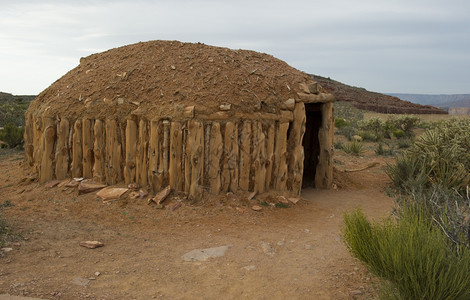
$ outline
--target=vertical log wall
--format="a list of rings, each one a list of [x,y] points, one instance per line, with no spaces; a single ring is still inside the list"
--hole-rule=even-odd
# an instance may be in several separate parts
[[[160,119],[156,120],[130,119],[123,121],[111,119],[99,120],[84,119],[72,120],[44,117],[35,119],[29,114],[26,119],[25,148],[27,161],[39,173],[40,182],[71,177],[85,177],[109,184],[136,182],[157,192],[169,184],[173,189],[185,191],[192,197],[199,198],[204,190],[214,194],[240,190],[261,193],[269,190],[290,191],[300,194],[302,182],[304,152],[301,141],[305,130],[305,104],[299,101],[295,106],[279,115],[258,113],[253,114],[231,113],[229,119],[225,112],[208,115],[199,115],[180,120]],[[332,150],[333,128],[332,103],[323,103],[322,107],[323,123],[319,131],[320,144],[324,144],[321,149],[315,181],[317,187],[329,188],[332,182]]]

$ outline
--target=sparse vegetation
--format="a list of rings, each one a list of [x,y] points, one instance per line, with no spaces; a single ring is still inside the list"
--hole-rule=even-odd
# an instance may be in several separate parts
[[[402,207],[398,220],[390,218],[380,223],[372,224],[360,210],[344,215],[345,224],[343,235],[346,244],[353,255],[365,263],[371,272],[389,282],[391,286],[387,289],[388,295],[382,296],[394,299],[470,299],[470,269],[466,266],[470,266],[470,249],[461,246],[456,250],[449,248],[446,236],[430,220],[420,206],[410,206]]]
[[[470,130],[470,119],[465,120],[445,121],[434,129],[428,130],[415,141],[402,155],[397,157],[397,164],[388,166],[387,173],[397,188],[401,189],[405,188],[409,188],[409,182],[424,184],[429,187],[434,184],[439,184],[447,188],[465,189],[470,183],[470,175],[468,171],[470,168]]]
[[[23,139],[24,131],[24,127],[19,127],[15,125],[11,124],[7,124],[4,128],[0,130],[0,140],[4,142],[8,148],[11,148],[22,147],[24,141]]]
[[[342,148],[346,153],[356,155],[360,155],[365,151],[364,147],[362,143],[355,140],[343,145]]]

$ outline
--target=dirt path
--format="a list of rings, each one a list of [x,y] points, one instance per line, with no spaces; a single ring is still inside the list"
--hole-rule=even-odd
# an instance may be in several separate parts
[[[333,190],[304,190],[301,201],[289,208],[264,207],[261,212],[256,212],[236,201],[223,205],[218,204],[199,206],[184,205],[175,211],[155,209],[142,200],[123,200],[105,205],[93,194],[81,195],[55,188],[49,190],[35,183],[18,183],[25,175],[17,156],[0,162],[1,204],[8,200],[13,206],[3,208],[5,217],[23,238],[6,246],[14,249],[0,257],[0,294],[24,295],[49,299],[75,299],[79,298],[106,299],[247,299],[371,299],[374,295],[373,280],[361,265],[349,255],[339,236],[343,212],[360,206],[371,217],[381,218],[390,211],[394,202],[383,193],[387,180],[381,168],[386,161],[380,159],[378,167],[355,173],[341,173],[337,183],[344,188]],[[185,261],[181,257],[190,250],[224,246],[230,246],[223,256],[203,261]],[[87,249],[78,245],[82,240],[100,240],[106,245],[96,249]],[[369,163],[367,158],[349,163],[356,166]]]

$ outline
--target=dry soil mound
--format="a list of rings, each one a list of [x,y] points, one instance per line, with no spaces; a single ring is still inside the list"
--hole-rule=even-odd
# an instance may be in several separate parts
[[[178,115],[186,105],[196,105],[196,110],[202,110],[206,112],[217,111],[221,103],[232,103],[232,109],[247,112],[257,111],[275,113],[279,112],[280,103],[295,96],[300,82],[314,82],[308,75],[291,67],[284,62],[269,55],[245,50],[235,50],[201,44],[185,43],[174,41],[149,41],[116,48],[81,59],[79,65],[54,83],[44,91],[31,103],[30,112],[36,115],[60,116],[74,119],[86,116],[93,118],[102,118],[106,116],[126,117],[131,113],[149,118]]]

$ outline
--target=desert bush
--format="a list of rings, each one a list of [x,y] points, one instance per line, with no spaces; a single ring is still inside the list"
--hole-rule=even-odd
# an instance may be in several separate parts
[[[376,135],[374,132],[370,131],[358,131],[357,133],[364,141],[377,142],[382,140],[383,138],[384,137],[380,135]]]
[[[336,102],[332,105],[334,106],[334,110],[335,118],[340,118],[345,120],[349,125],[351,127],[357,128],[358,124],[358,122],[364,118],[364,114],[363,111],[356,108],[350,104],[346,102]]]
[[[360,155],[365,151],[364,147],[362,143],[355,140],[352,141],[346,144],[343,144],[342,148],[346,153],[356,155]]]
[[[396,129],[400,129],[403,130],[404,134],[407,136],[413,136],[413,129],[419,126],[421,119],[417,117],[413,116],[401,116],[395,119],[391,119],[390,121]]]
[[[368,120],[364,120],[360,122],[359,123],[359,127],[362,131],[371,132],[376,136],[382,136],[383,138],[383,125],[384,125],[381,119],[377,118],[372,118]]]
[[[397,143],[398,150],[399,149],[407,149],[411,147],[412,147],[413,143],[414,143],[414,139],[409,137],[405,138],[400,138]]]
[[[335,127],[338,129],[343,128],[341,127],[349,126],[349,124],[345,119],[338,117],[336,117],[335,120]]]
[[[23,143],[24,127],[19,127],[15,125],[9,124],[8,123],[0,132],[0,140],[4,142],[8,145],[9,148],[14,148],[20,146],[22,146]]]
[[[432,130],[428,130],[416,140],[412,146],[404,152],[403,157],[397,157],[397,164],[388,166],[387,171],[393,182],[399,184],[395,186],[400,188],[402,183],[407,181],[411,178],[426,178],[425,185],[439,184],[447,188],[456,188],[462,190],[466,188],[470,183],[470,146],[470,119],[464,119],[448,122],[444,122],[438,127]],[[404,176],[403,180],[394,180],[396,174],[400,174]],[[402,163],[408,163],[410,167],[404,167]],[[404,173],[412,172],[408,174]]]
[[[403,138],[405,136],[405,132],[401,129],[395,129],[392,133],[394,137],[396,137],[398,139]]]
[[[350,252],[356,257],[366,264],[370,271],[389,282],[392,287],[392,294],[387,296],[399,299],[470,299],[470,250],[460,246],[458,254],[450,247],[444,234],[428,219],[419,206],[402,207],[400,217],[396,219],[389,218],[380,223],[372,224],[360,210],[344,215],[343,238]]]
[[[338,130],[338,134],[340,134],[344,136],[349,140],[351,141],[353,136],[356,135],[356,129],[350,126],[347,126],[343,127]]]
[[[340,141],[335,141],[334,144],[334,148],[337,149],[342,149],[343,147],[343,143]]]
[[[470,249],[470,220],[468,217],[470,213],[470,191],[468,187],[466,193],[461,193],[451,189],[435,184],[428,188],[421,186],[415,186],[404,193],[397,195],[396,200],[399,207],[414,205],[420,207],[428,219],[434,223],[445,234],[452,246],[458,250],[461,245]],[[400,214],[400,210],[397,210],[398,217]]]
[[[386,156],[393,155],[393,150],[388,144],[385,148],[384,145],[385,144],[381,143],[382,142],[378,143],[376,147],[375,152],[377,155],[381,155]]]

